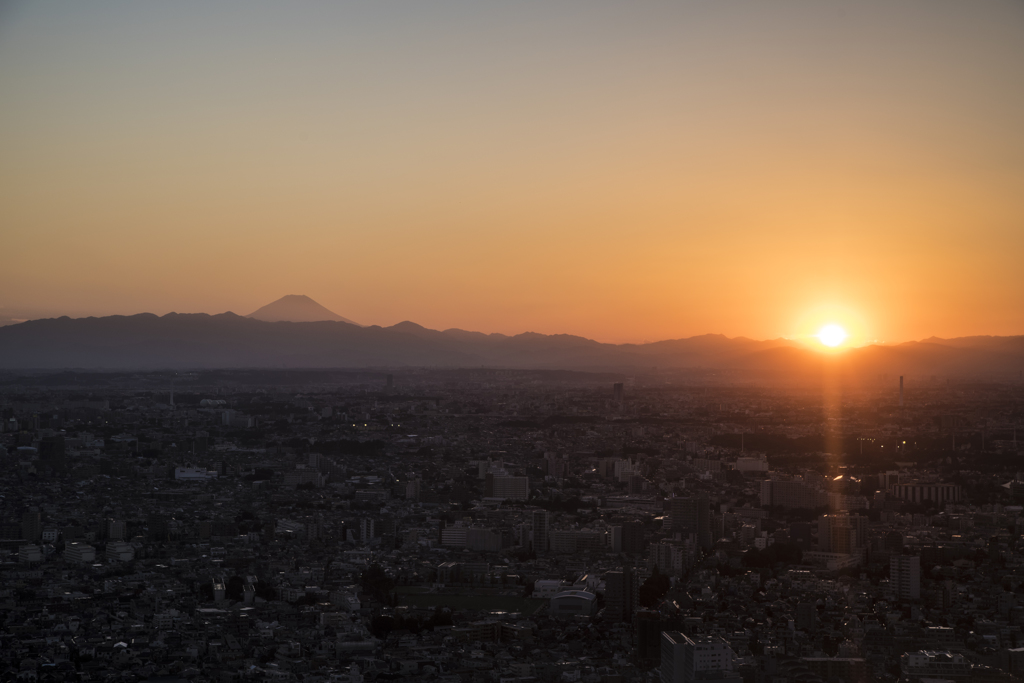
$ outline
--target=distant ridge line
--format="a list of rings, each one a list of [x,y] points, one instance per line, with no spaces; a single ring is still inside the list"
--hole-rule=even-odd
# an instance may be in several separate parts
[[[758,340],[709,335],[639,344],[609,344],[573,335],[520,334],[512,336],[456,330],[435,331],[407,321],[391,327],[360,326],[344,319],[285,323],[232,314],[174,314],[40,319],[0,327],[0,369],[160,369],[245,368],[488,367],[517,369],[637,372],[654,367],[662,369],[727,370],[738,376],[770,375],[785,378],[830,372],[859,377],[899,376],[991,376],[1017,382],[1024,367],[1024,337],[970,337],[857,348],[827,356],[788,339]]]

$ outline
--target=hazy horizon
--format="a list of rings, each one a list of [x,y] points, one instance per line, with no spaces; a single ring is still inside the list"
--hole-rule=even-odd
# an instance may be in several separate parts
[[[739,339],[744,338],[756,341],[769,341],[783,339],[808,345],[815,349],[820,347],[817,337],[813,334],[788,336],[784,335],[770,338],[760,338],[742,334],[728,335],[721,332],[707,331],[680,337],[670,338],[617,341],[590,337],[586,338],[603,343],[620,345],[625,344],[643,344],[705,336],[724,336],[731,339]],[[79,315],[57,314],[18,319],[5,317],[5,309],[0,306],[0,327],[30,320],[59,318],[64,317],[79,318],[117,316],[129,316],[143,314],[151,314],[161,316],[172,314],[188,314],[197,313],[211,315],[230,313],[244,317],[251,317],[256,311],[245,313],[236,310],[218,311],[166,311],[162,313],[151,311],[138,311],[131,313],[115,313],[103,315]],[[509,336],[524,334],[539,333],[535,330],[525,329],[510,333],[473,329],[465,327],[432,328],[428,325],[423,325],[413,318],[407,318],[384,324],[345,320],[344,322],[356,324],[365,327],[378,327],[387,328],[405,322],[420,324],[424,327],[440,331],[451,330],[460,330],[490,334],[505,334]],[[870,339],[843,344],[843,348],[855,348],[873,345],[894,345],[910,342],[924,341],[930,338],[952,339],[956,337],[941,337],[937,334],[919,338],[896,340]],[[973,335],[959,335],[963,337],[1001,337],[1022,335],[991,335],[981,333]],[[568,332],[540,333],[541,334],[573,334]],[[306,296],[304,295],[283,295],[287,296]],[[336,315],[337,311],[329,311]],[[315,299],[309,298],[318,304]]]
[[[0,6],[0,83],[7,104],[0,118],[0,212],[5,260],[0,276],[0,317],[232,311],[244,316],[287,293],[301,293],[360,324],[388,326],[407,319],[432,329],[575,335],[615,343],[683,338],[708,333],[762,339],[807,336],[829,321],[845,326],[853,343],[1024,333],[1024,128],[1024,4],[1008,2],[711,3],[594,3],[296,3],[5,3]]]

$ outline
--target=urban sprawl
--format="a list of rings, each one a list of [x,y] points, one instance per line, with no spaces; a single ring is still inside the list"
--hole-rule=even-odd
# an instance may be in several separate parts
[[[0,681],[264,681],[330,683],[388,680],[482,683],[661,681],[737,683],[1006,682],[1024,679],[1024,473],[1024,385],[950,378],[882,377],[850,390],[834,384],[761,386],[734,378],[649,372],[627,375],[530,371],[405,369],[388,372],[293,371],[7,374],[0,381]]]

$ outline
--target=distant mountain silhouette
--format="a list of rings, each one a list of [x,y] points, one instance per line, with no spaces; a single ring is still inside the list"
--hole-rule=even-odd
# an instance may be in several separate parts
[[[324,307],[306,295],[287,295],[261,308],[245,317],[268,322],[308,322],[331,321],[342,322],[355,325],[359,324],[335,313]]]
[[[996,376],[1016,379],[1024,364],[1024,336],[937,339],[887,346],[868,346],[833,355],[823,354],[786,339],[762,341],[711,335],[641,344],[607,344],[577,336],[527,333],[517,335],[487,334],[453,329],[437,332],[408,321],[389,327],[361,327],[345,321],[273,322],[227,313],[217,315],[172,313],[160,317],[152,314],[73,319],[67,317],[29,321],[0,328],[0,369],[90,368],[105,369],[222,368],[343,368],[415,366],[446,367],[491,367],[639,372],[653,368],[730,372],[736,378],[812,379],[823,373],[874,380],[883,375],[942,376]]]

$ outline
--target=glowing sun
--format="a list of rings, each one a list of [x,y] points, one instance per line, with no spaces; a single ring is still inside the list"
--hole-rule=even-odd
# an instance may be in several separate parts
[[[843,343],[846,339],[848,335],[844,329],[838,325],[834,324],[828,324],[821,328],[816,336],[823,344],[829,347],[835,347]]]

